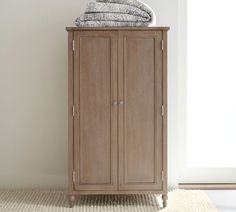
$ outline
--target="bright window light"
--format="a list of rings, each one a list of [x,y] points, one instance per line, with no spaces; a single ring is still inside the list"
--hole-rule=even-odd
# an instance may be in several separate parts
[[[187,31],[188,35],[187,48],[187,59],[188,63],[187,68],[187,125],[187,167],[206,167],[223,168],[236,167],[236,0],[188,0],[188,17]]]

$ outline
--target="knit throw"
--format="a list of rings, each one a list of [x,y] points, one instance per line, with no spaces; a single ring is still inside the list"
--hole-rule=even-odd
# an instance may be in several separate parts
[[[92,2],[88,3],[84,14],[83,14],[76,19],[75,24],[79,27],[107,27],[111,26],[115,27],[130,26],[147,26],[155,24],[155,15],[151,8],[142,2],[135,0],[96,0],[96,2]]]

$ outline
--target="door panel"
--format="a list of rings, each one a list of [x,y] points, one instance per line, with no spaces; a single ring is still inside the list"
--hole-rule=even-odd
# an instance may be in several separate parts
[[[119,104],[118,112],[119,116],[119,189],[124,190],[162,190],[162,184],[161,176],[162,166],[162,117],[161,113],[162,99],[162,53],[161,46],[162,32],[121,32],[119,35],[119,64],[118,81],[119,89],[119,100],[123,100],[123,104]]]
[[[76,177],[75,190],[102,190],[115,189],[117,186],[117,106],[113,107],[112,102],[117,99],[117,39],[115,33],[107,32],[91,32],[75,32],[74,39],[75,39],[74,66],[74,81],[75,85],[74,94],[75,105],[74,142],[74,168]]]

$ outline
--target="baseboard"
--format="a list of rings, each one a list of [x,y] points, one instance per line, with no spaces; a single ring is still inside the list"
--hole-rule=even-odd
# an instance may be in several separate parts
[[[235,190],[236,188],[236,183],[179,183],[178,186],[178,188],[183,189],[193,189],[210,190]]]

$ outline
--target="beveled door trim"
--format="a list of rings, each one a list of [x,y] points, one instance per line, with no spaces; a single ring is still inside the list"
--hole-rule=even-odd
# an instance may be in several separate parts
[[[125,94],[124,96],[125,84],[124,74],[125,70],[125,49],[126,39],[135,37],[136,38],[141,38],[154,39],[155,48],[154,53],[155,67],[155,105],[156,109],[155,112],[155,116],[160,115],[160,110],[156,107],[157,95],[157,83],[161,84],[160,90],[162,90],[162,94],[163,96],[162,84],[163,76],[160,77],[160,79],[157,78],[157,66],[159,71],[161,69],[161,76],[164,63],[159,68],[157,62],[157,53],[156,51],[159,47],[161,50],[162,31],[152,32],[149,31],[138,34],[136,33],[138,32],[120,31],[118,33],[118,99],[124,101],[124,105],[118,108],[118,138],[119,160],[118,158],[119,164],[119,190],[161,190],[163,189],[162,185],[161,172],[159,173],[156,168],[157,166],[157,162],[161,161],[161,166],[163,166],[163,155],[162,151],[163,147],[163,142],[160,142],[157,144],[157,136],[155,131],[155,149],[159,145],[159,150],[158,154],[160,159],[156,160],[157,153],[155,153],[154,167],[155,173],[155,181],[148,183],[133,183],[125,182],[124,176],[125,170],[124,172],[125,165],[123,164],[124,160],[123,160],[121,154],[124,154],[124,143],[123,145],[124,139],[124,122]],[[156,126],[156,116],[155,118],[155,128]],[[158,185],[159,188],[154,187]]]
[[[77,165],[78,170],[74,164],[75,178],[75,185],[74,190],[84,191],[95,190],[117,190],[117,107],[114,107],[113,102],[115,100],[117,100],[117,32],[101,31],[92,32],[88,31],[77,31],[73,36],[78,38],[75,43],[75,48],[74,55],[80,58],[79,53],[81,38],[86,37],[90,37],[109,38],[111,43],[111,86],[110,108],[111,116],[111,144],[110,148],[111,156],[110,154],[111,161],[110,174],[111,178],[110,180],[110,184],[104,183],[82,183],[80,180],[81,168],[81,164]],[[75,124],[79,125],[80,121],[80,115],[79,117],[80,109],[79,104],[80,98],[74,98],[74,102],[77,113],[76,112],[74,118]],[[80,70],[80,60],[76,60],[74,65],[74,69],[77,67],[78,71],[74,71],[74,79],[80,78],[79,70]],[[79,81],[81,80],[77,80],[74,84],[74,95],[79,97],[80,92],[80,88]],[[80,143],[80,139],[79,132],[74,131],[74,136],[78,138],[78,142],[77,147],[78,148],[77,152],[81,152]],[[74,154],[74,163],[76,161],[80,163],[80,154]],[[96,163],[96,161],[93,162]]]

